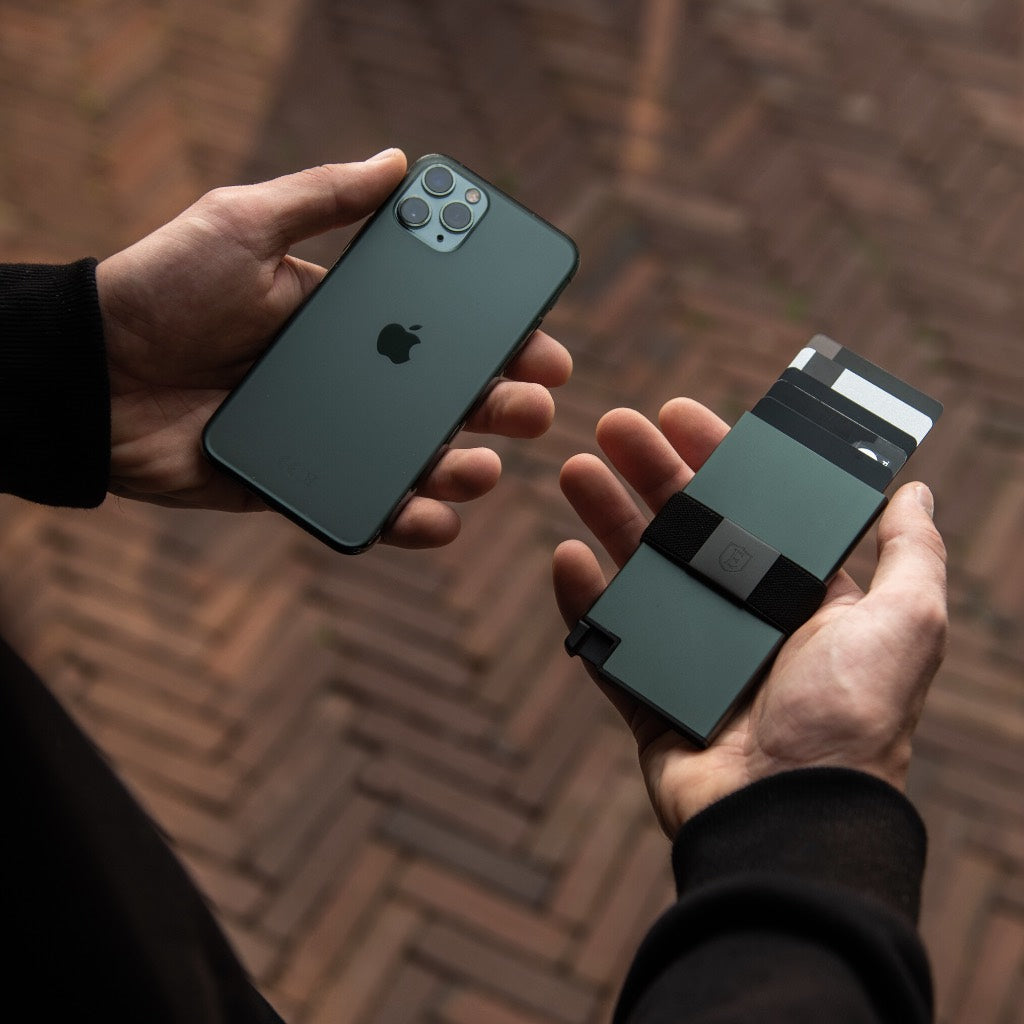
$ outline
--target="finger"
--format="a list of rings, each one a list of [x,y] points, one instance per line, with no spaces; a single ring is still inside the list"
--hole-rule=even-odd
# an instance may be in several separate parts
[[[585,544],[577,539],[561,543],[554,553],[552,567],[554,591],[559,610],[567,626],[573,626],[600,595],[606,586],[606,581],[594,552]]]
[[[729,425],[704,406],[692,399],[679,397],[671,400],[662,407],[659,414],[659,424],[666,437],[682,458],[693,471],[698,470],[728,431]]]
[[[878,523],[878,564],[869,589],[869,595],[884,595],[891,601],[905,600],[907,606],[923,616],[944,620],[946,615],[946,553],[944,543],[932,519],[933,499],[928,487],[919,483],[911,483],[899,488]]]
[[[560,484],[563,492],[576,512],[616,563],[621,566],[634,551],[646,526],[647,520],[621,482],[605,464],[594,455],[581,454],[568,459],[560,473]]]
[[[418,490],[420,496],[441,501],[464,502],[478,498],[491,490],[499,480],[501,472],[501,461],[497,454],[489,448],[449,449],[441,458]]]
[[[537,330],[531,337],[506,369],[505,376],[512,380],[538,383],[550,388],[564,385],[570,378],[573,366],[572,358],[568,350],[554,338],[542,331]]]
[[[477,433],[485,433],[516,438],[533,438],[541,436],[550,426],[553,420],[555,408],[554,399],[542,384],[503,380],[495,383],[484,400],[472,413],[465,426],[466,430]]]
[[[407,502],[396,519],[384,532],[381,542],[398,547],[412,549],[439,547],[451,542],[458,536],[461,528],[461,521],[457,513],[449,506],[441,502],[417,495]]]
[[[635,410],[620,408],[605,414],[598,423],[596,432],[598,443],[616,468],[653,511],[658,511],[668,498],[687,484],[694,474],[657,427]]]
[[[366,161],[321,165],[248,187],[252,199],[265,204],[269,211],[267,227],[272,252],[285,251],[296,243],[342,225],[350,224],[372,213],[399,183],[406,169],[406,158],[399,149],[389,149]]]

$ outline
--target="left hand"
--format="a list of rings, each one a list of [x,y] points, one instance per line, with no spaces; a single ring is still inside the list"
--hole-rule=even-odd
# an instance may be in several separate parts
[[[322,279],[326,269],[288,254],[295,243],[370,215],[397,185],[407,168],[404,153],[391,149],[365,162],[319,166],[259,184],[214,189],[156,232],[98,264],[97,279],[110,370],[112,427],[111,492],[166,505],[245,511],[264,507],[254,495],[216,470],[202,455],[200,436],[205,423],[287,319]],[[553,421],[554,403],[548,389],[566,383],[573,364],[565,347],[538,330],[472,416],[465,429],[514,437],[539,437]],[[446,502],[476,499],[496,485],[501,470],[498,454],[487,448],[449,449],[386,533],[383,541],[404,547],[430,547],[449,543],[459,532],[460,517]]]
[[[796,768],[835,766],[866,772],[904,789],[914,731],[929,685],[944,655],[947,623],[944,544],[931,519],[932,497],[925,485],[910,483],[896,493],[878,523],[878,563],[868,591],[862,591],[845,571],[835,574],[821,608],[783,644],[765,681],[707,749],[699,750],[639,700],[590,672],[635,734],[642,773],[655,811],[668,837],[674,837],[683,823],[713,802],[758,779]],[[709,410],[690,399],[673,399],[662,408],[658,427],[633,410],[610,411],[598,424],[597,439],[609,461],[653,513],[688,483],[728,430],[726,424]],[[639,545],[648,517],[609,466],[593,455],[578,455],[565,463],[560,482],[575,511],[619,567]],[[568,626],[574,625],[605,589],[605,577],[592,549],[580,541],[565,541],[554,553],[554,584],[559,607]],[[687,668],[682,654],[678,672],[685,678]]]

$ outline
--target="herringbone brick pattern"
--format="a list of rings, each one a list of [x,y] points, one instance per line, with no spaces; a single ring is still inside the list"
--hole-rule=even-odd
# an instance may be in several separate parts
[[[592,426],[606,408],[627,403],[652,414],[672,394],[693,394],[731,418],[756,399],[809,334],[825,330],[945,401],[946,415],[913,469],[933,486],[951,555],[952,645],[922,722],[911,789],[932,833],[924,922],[943,1024],[1020,1024],[1024,1019],[1024,632],[1024,398],[1024,9],[1018,0],[380,0],[371,5],[343,0],[89,0],[73,5],[0,0],[0,258],[56,261],[112,251],[171,216],[204,188],[401,145],[411,154],[446,149],[512,190],[578,238],[584,269],[547,324],[574,352],[577,368],[550,434],[540,442],[500,444],[507,472],[498,490],[468,510],[463,536],[445,551],[336,557],[278,517],[169,512],[113,499],[92,514],[42,510],[8,498],[0,504],[0,620],[6,633],[54,686],[173,838],[266,993],[292,1022],[546,1024],[604,1020],[637,939],[671,895],[666,844],[653,823],[624,730],[562,648],[548,577],[553,544],[578,530],[557,490],[556,471],[567,454],[593,447]],[[341,244],[332,237],[306,244],[305,255],[330,261]],[[871,573],[869,549],[852,561],[861,579]]]

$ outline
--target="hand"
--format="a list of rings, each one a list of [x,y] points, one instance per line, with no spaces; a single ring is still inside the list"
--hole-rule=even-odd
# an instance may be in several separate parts
[[[246,489],[217,472],[201,453],[200,435],[207,420],[289,316],[322,279],[325,269],[288,254],[296,242],[366,217],[389,195],[405,173],[406,157],[393,148],[366,162],[320,166],[259,184],[215,189],[156,232],[98,264],[97,279],[110,369],[112,429],[111,492],[163,504],[242,511],[263,507]],[[548,389],[565,383],[571,372],[571,356],[556,340],[537,331],[470,419],[466,430],[518,437],[540,436],[551,423],[555,406]],[[497,454],[486,447],[446,451],[418,493],[387,531],[384,541],[407,547],[439,546],[455,538],[461,524],[457,513],[445,503],[475,499],[495,486],[501,469]]]
[[[671,838],[693,814],[751,782],[785,770],[814,766],[843,766],[868,772],[904,788],[913,734],[929,685],[944,655],[947,618],[945,595],[945,549],[931,518],[932,496],[924,484],[910,483],[897,492],[878,523],[878,564],[867,594],[843,571],[835,576],[820,610],[783,645],[771,670],[751,702],[729,722],[708,750],[698,750],[628,693],[598,681],[634,733],[647,789],[662,827]],[[597,427],[597,440],[610,461],[654,512],[689,481],[729,428],[712,413],[692,400],[678,398],[664,405],[659,418],[661,431],[638,413],[623,409],[608,412]],[[620,567],[636,547],[648,520],[610,469],[595,456],[577,455],[565,464],[561,478],[563,491],[588,528]],[[554,583],[559,606],[567,625],[574,625],[607,585],[594,553],[581,541],[566,541],[554,553]]]

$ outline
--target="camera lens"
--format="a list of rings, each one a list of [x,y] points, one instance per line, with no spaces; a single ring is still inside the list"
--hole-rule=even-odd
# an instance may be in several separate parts
[[[431,214],[430,209],[426,201],[419,197],[411,196],[402,200],[398,207],[397,213],[400,221],[405,227],[416,228],[420,227],[428,222]]]
[[[462,232],[468,228],[472,220],[472,213],[468,206],[460,202],[453,202],[445,205],[441,212],[440,218],[445,227],[454,232]]]
[[[453,190],[455,182],[454,177],[448,168],[440,165],[436,165],[429,168],[423,175],[423,185],[428,192],[436,196],[444,196]]]

